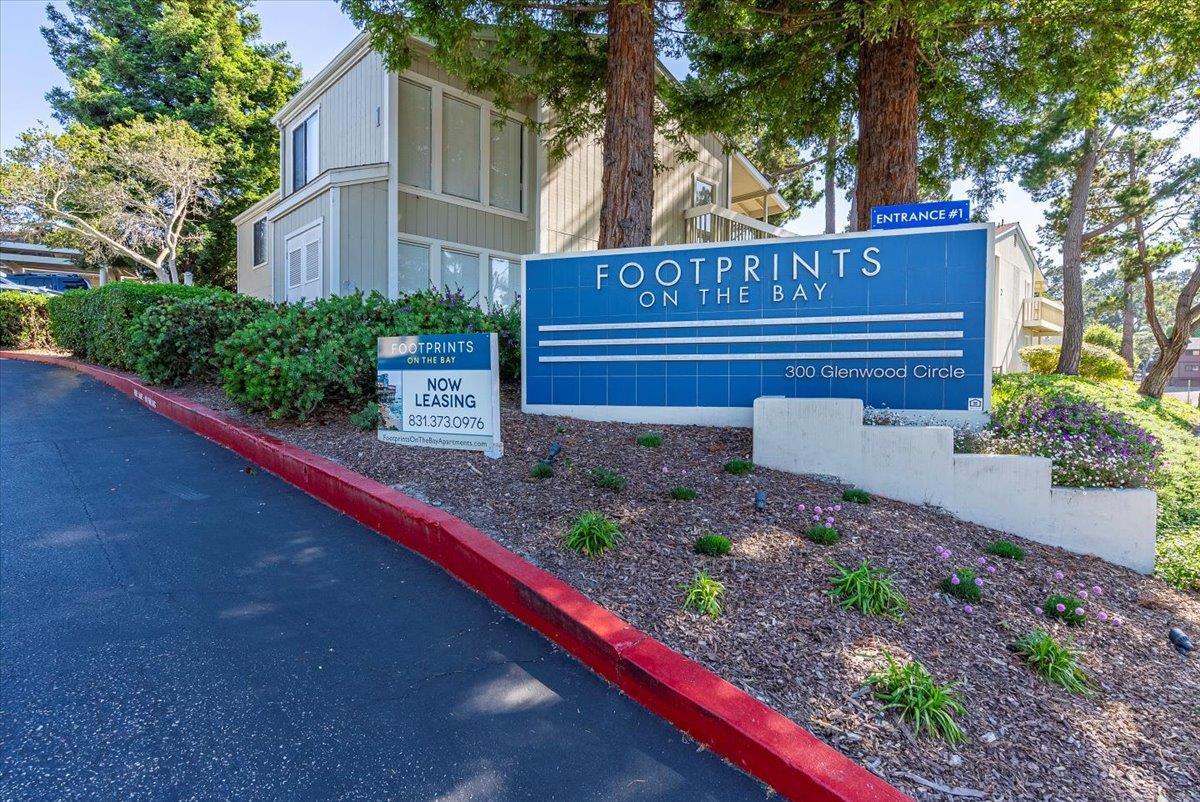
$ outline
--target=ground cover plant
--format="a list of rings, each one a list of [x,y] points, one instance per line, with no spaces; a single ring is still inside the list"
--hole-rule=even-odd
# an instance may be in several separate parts
[[[982,597],[982,588],[984,580],[976,574],[974,570],[969,568],[957,568],[941,582],[941,591],[962,600],[974,604],[979,602]]]
[[[753,471],[754,466],[751,461],[739,458],[735,458],[724,463],[724,470],[729,473],[738,476],[747,475]]]
[[[670,497],[674,500],[679,500],[688,501],[696,499],[698,495],[696,490],[690,487],[684,486],[674,486],[669,493]]]
[[[1092,691],[1090,680],[1078,662],[1083,652],[1068,645],[1060,644],[1050,633],[1043,629],[1039,629],[1027,633],[1017,640],[1013,647],[1024,663],[1041,677],[1073,693],[1089,695]]]
[[[869,504],[871,500],[870,494],[866,491],[858,488],[851,488],[844,491],[841,498],[845,501],[860,504]]]
[[[565,539],[567,547],[586,557],[598,556],[615,547],[623,537],[617,524],[598,511],[588,511],[579,515],[568,531]]]
[[[641,446],[649,448],[657,448],[661,446],[663,441],[662,434],[652,432],[639,435],[636,439],[636,443]]]
[[[1078,626],[1086,621],[1086,606],[1083,600],[1075,596],[1055,593],[1050,595],[1042,604],[1042,611],[1048,617],[1056,619],[1072,626]]]
[[[35,348],[42,349],[52,347],[54,343],[50,327],[47,300],[47,296],[34,293],[11,291],[0,291],[0,347],[22,349]]]
[[[731,549],[731,541],[726,537],[720,535],[710,534],[706,534],[699,537],[694,544],[693,549],[695,553],[710,556],[723,556],[728,554]]]
[[[690,609],[715,619],[721,615],[722,609],[721,599],[725,593],[725,586],[720,582],[710,577],[707,572],[701,571],[694,576],[690,583],[680,587],[685,593],[683,609]]]
[[[1056,398],[1089,403],[1101,407],[1110,414],[1117,414],[1156,440],[1162,451],[1147,481],[1158,495],[1157,548],[1156,575],[1177,587],[1200,591],[1200,491],[1200,441],[1194,433],[1200,425],[1200,411],[1174,398],[1153,399],[1138,395],[1135,383],[1122,381],[1094,381],[1079,377],[1024,374],[1006,374],[996,378],[993,387],[993,407],[998,412],[1013,409],[1029,396]],[[1061,455],[1069,471],[1076,460],[1069,452]]]
[[[840,538],[837,528],[821,524],[813,524],[806,529],[804,533],[806,538],[816,543],[824,545],[831,545],[837,543]]]
[[[373,431],[378,428],[380,421],[380,408],[378,403],[374,401],[370,401],[359,411],[350,416],[351,422],[361,431]]]
[[[836,573],[831,581],[833,598],[844,608],[854,609],[864,614],[882,616],[898,620],[909,608],[907,600],[895,587],[887,570],[872,567],[864,560],[857,568],[849,569],[834,562]]]
[[[624,476],[609,469],[603,468],[595,468],[592,472],[592,478],[595,485],[601,488],[613,491],[621,491],[627,486],[627,480]]]
[[[1007,540],[1001,539],[994,541],[987,546],[986,552],[991,555],[1013,560],[1020,561],[1024,560],[1025,556],[1025,551],[1015,544]]]
[[[894,712],[910,724],[918,734],[924,733],[952,743],[962,742],[967,737],[954,718],[967,714],[951,685],[937,684],[925,667],[915,660],[901,663],[888,654],[888,667],[868,677],[867,681],[877,699],[883,703],[885,710]]]
[[[533,465],[530,471],[530,476],[535,479],[540,479],[551,478],[554,474],[553,467],[548,463],[544,461],[539,461]]]

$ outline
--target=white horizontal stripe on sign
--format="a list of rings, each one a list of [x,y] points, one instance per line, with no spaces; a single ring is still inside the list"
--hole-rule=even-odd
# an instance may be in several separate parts
[[[636,354],[614,355],[540,356],[537,360],[541,363],[610,362],[696,361],[767,361],[831,359],[835,360],[856,359],[883,359],[949,357],[963,357],[962,350],[904,350],[900,351],[810,352],[787,353],[689,354],[672,354],[654,355]]]
[[[539,347],[589,346],[684,345],[743,343],[804,342],[940,339],[961,339],[964,335],[961,330],[898,332],[844,332],[825,334],[706,336],[700,337],[666,337],[591,339],[545,339],[538,342]]]
[[[652,321],[613,323],[592,323],[539,325],[538,332],[606,330],[625,330],[651,328],[669,329],[674,328],[691,328],[729,326],[758,326],[888,322],[909,322],[939,320],[963,320],[964,312],[952,312],[909,313],[795,317],[754,318],[746,319]]]

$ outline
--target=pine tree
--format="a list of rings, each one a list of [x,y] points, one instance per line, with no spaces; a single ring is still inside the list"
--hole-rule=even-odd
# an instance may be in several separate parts
[[[278,185],[278,133],[270,118],[298,89],[301,74],[281,45],[261,43],[259,18],[248,11],[249,0],[67,0],[65,11],[54,5],[47,6],[49,25],[41,30],[56,64],[68,79],[68,87],[56,87],[46,96],[61,123],[106,128],[141,117],[149,121],[183,120],[220,153],[217,190],[221,203],[200,226],[205,238],[181,257],[181,265],[205,282],[232,286],[236,276],[236,235],[231,219]]]

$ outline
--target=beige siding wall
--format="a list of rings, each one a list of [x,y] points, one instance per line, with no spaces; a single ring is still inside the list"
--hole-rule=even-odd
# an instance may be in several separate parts
[[[329,190],[302,204],[273,222],[273,263],[276,267],[273,280],[274,300],[281,301],[286,300],[286,271],[284,267],[285,241],[291,233],[318,219],[322,219],[322,295],[329,295],[330,253],[329,243],[330,235],[329,202]]]
[[[241,293],[271,300],[273,295],[272,282],[272,271],[270,263],[255,267],[253,263],[253,227],[256,220],[252,219],[237,226],[237,290]]]
[[[399,194],[399,232],[408,234],[521,255],[532,252],[532,222],[468,207],[458,204],[410,194],[401,190]]]
[[[996,271],[996,304],[993,329],[993,369],[1005,372],[1020,372],[1028,369],[1020,358],[1019,349],[1033,343],[1032,338],[1023,334],[1021,326],[1024,299],[1032,297],[1033,269],[1018,244],[1015,235],[1011,235],[996,243],[995,265]]]
[[[576,143],[565,159],[548,164],[543,174],[540,196],[542,211],[540,251],[545,252],[572,251],[595,249],[598,245],[603,163],[603,149],[598,141],[589,140]],[[660,136],[656,137],[657,153],[664,166],[656,175],[652,240],[654,245],[677,244],[684,242],[685,232],[683,213],[692,204],[693,177],[700,177],[717,185],[717,200],[723,204],[727,204],[726,169],[727,158],[716,137],[706,135],[700,138],[689,137],[689,143],[698,153],[696,160],[682,160],[675,155],[675,148]]]
[[[388,289],[387,270],[387,181],[348,185],[335,190],[339,193],[339,254],[340,282],[339,295],[359,290],[365,293],[376,291],[386,294]]]
[[[384,69],[381,57],[375,51],[370,51],[300,112],[288,118],[284,125],[283,150],[284,195],[290,194],[292,165],[290,127],[299,122],[319,106],[319,171],[323,172],[333,168],[381,163],[387,159],[382,124],[377,125],[376,108],[382,113],[384,84]]]

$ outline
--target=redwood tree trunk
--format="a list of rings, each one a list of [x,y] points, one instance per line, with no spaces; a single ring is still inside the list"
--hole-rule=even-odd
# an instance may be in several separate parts
[[[1084,312],[1082,290],[1082,250],[1088,201],[1097,163],[1099,135],[1097,129],[1090,129],[1086,132],[1071,191],[1070,206],[1062,250],[1064,323],[1060,356],[1057,368],[1059,374],[1077,375],[1082,346]]]
[[[654,166],[654,116],[655,82],[654,22],[652,0],[608,0],[608,35],[603,172],[599,248],[647,246],[651,244]]]
[[[891,37],[878,42],[861,41],[860,45],[857,78],[858,86],[858,122],[859,134],[855,196],[857,230],[868,229],[872,206],[918,201],[917,152],[918,126],[918,79],[917,74],[918,42],[910,24],[901,21]]]

